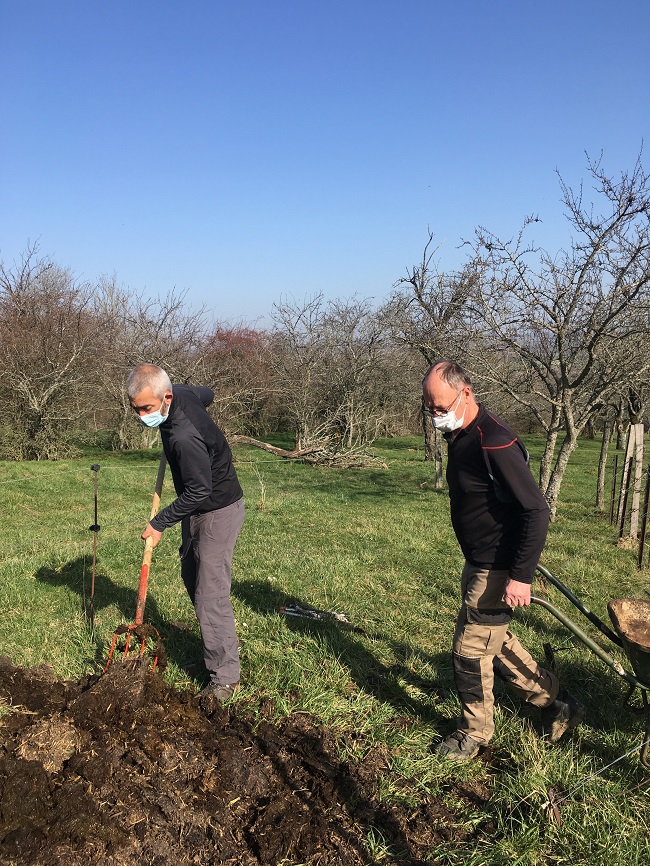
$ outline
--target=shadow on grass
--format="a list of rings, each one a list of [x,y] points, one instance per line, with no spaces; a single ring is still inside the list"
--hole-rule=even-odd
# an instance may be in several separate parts
[[[50,586],[65,587],[79,594],[80,608],[90,620],[91,610],[95,615],[106,608],[117,607],[120,620],[115,622],[115,629],[122,624],[134,624],[137,601],[138,587],[126,588],[115,583],[107,576],[96,570],[95,576],[94,595],[91,601],[91,574],[86,557],[79,557],[56,569],[41,567],[35,574],[35,579]],[[189,662],[202,657],[202,644],[197,626],[194,634],[194,613],[188,600],[191,624],[169,622],[162,617],[155,601],[155,596],[148,594],[145,608],[144,621],[157,629],[163,641],[168,659],[181,667]],[[95,646],[94,663],[103,666],[107,659],[109,644],[97,633],[94,637]]]
[[[411,689],[422,692],[430,698],[441,699],[455,693],[450,652],[430,655],[380,633],[365,630],[330,617],[316,620],[285,616],[286,627],[294,633],[318,635],[327,652],[347,666],[350,677],[360,689],[401,712],[405,711],[445,728],[448,723],[431,705],[431,701],[410,694]],[[590,754],[604,765],[618,758],[624,749],[619,752],[597,735],[599,731],[606,735],[617,729],[631,738],[629,749],[642,744],[645,727],[644,715],[625,706],[628,684],[595,656],[592,662],[571,658],[572,647],[568,642],[569,634],[561,627],[551,629],[554,638],[560,638],[566,649],[559,658],[556,672],[562,684],[588,708],[586,720],[571,737],[580,736],[582,752]],[[289,596],[265,582],[238,581],[233,583],[232,593],[258,614],[279,617],[282,606],[297,605],[309,608],[309,604],[293,596]],[[528,717],[535,728],[539,728],[539,710],[521,702],[498,681],[494,685],[498,703],[504,698],[522,718]],[[381,663],[363,643],[368,638],[381,642],[392,650],[396,661],[389,665]],[[428,680],[418,675],[415,669],[420,663],[439,671],[440,677]],[[632,699],[632,704],[641,708],[638,689]]]
[[[351,678],[360,689],[402,712],[407,711],[425,720],[440,723],[443,717],[431,708],[429,701],[409,694],[409,687],[435,699],[442,699],[451,679],[451,654],[428,655],[415,650],[411,646],[375,632],[367,632],[362,628],[328,617],[318,620],[286,615],[284,620],[288,629],[296,633],[317,635],[330,654],[347,666]],[[309,608],[309,604],[275,589],[266,582],[237,581],[232,584],[232,594],[258,614],[277,617],[285,606],[296,605]],[[364,637],[379,641],[390,647],[396,658],[395,664],[384,665],[363,644]],[[448,672],[443,681],[423,678],[414,671],[412,665],[414,659],[437,670],[445,668]]]

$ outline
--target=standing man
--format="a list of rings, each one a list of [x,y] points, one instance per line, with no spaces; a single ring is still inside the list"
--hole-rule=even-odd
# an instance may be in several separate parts
[[[555,675],[539,666],[508,628],[515,607],[530,605],[531,583],[546,540],[550,509],[530,471],[527,451],[518,436],[509,426],[476,401],[468,374],[457,364],[443,359],[430,368],[423,381],[424,406],[449,444],[447,474],[452,525],[466,561],[462,573],[462,604],[456,623],[452,655],[455,682],[462,708],[458,729],[437,746],[436,754],[450,761],[463,762],[473,759],[494,734],[494,674],[526,701],[541,708],[542,731],[553,743],[584,719],[585,708],[561,687]]]
[[[205,663],[211,682],[201,694],[209,703],[225,701],[239,689],[240,666],[234,616],[230,599],[232,554],[245,516],[243,494],[232,460],[231,450],[222,432],[204,408],[212,403],[215,394],[208,388],[172,384],[166,372],[155,365],[141,364],[134,368],[127,379],[126,388],[131,406],[146,426],[159,428],[165,455],[171,471],[177,498],[154,517],[142,533],[142,539],[152,538],[154,548],[161,539],[164,530],[178,522],[182,523],[181,575],[195,610],[201,631]]]

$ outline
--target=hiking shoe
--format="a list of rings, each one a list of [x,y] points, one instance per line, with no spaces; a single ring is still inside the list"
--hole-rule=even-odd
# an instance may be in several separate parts
[[[562,689],[555,700],[548,706],[541,709],[541,722],[543,735],[553,743],[557,743],[567,731],[571,730],[584,720],[586,712],[585,707],[566,691]]]
[[[481,744],[465,733],[457,730],[439,743],[435,750],[435,754],[447,760],[457,762],[466,762],[472,759],[478,754]]]
[[[218,684],[212,683],[202,690],[199,694],[199,703],[202,709],[207,712],[212,711],[219,705],[233,697],[240,687],[240,682],[229,684]]]

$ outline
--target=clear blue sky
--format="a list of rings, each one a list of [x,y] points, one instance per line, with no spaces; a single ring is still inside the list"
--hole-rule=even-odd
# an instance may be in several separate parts
[[[526,214],[540,214],[535,236],[552,250],[567,240],[556,168],[572,186],[587,178],[585,152],[603,157],[612,174],[632,167],[643,140],[650,149],[650,3],[646,0],[492,0],[227,0],[0,0],[0,257],[9,265],[34,240],[45,254],[86,280],[115,274],[119,283],[152,295],[187,289],[191,305],[207,304],[217,320],[255,322],[283,296],[382,299],[421,255],[428,225],[443,245],[438,256],[441,268],[455,268],[462,259],[457,245],[480,224],[506,236],[515,233]]]

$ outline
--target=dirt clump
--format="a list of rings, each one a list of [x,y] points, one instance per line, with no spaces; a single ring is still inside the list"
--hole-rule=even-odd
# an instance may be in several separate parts
[[[0,658],[0,862],[6,866],[88,866],[239,864],[247,866],[305,863],[329,866],[375,863],[365,841],[371,833],[393,852],[383,863],[425,864],[432,848],[446,841],[471,844],[473,832],[463,830],[463,814],[454,814],[434,797],[388,804],[379,798],[380,781],[391,761],[386,746],[371,747],[359,763],[341,762],[335,733],[304,713],[254,725],[236,706],[205,715],[193,693],[173,690],[145,661],[113,663],[105,674],[71,682],[58,682],[48,667],[24,669]],[[477,798],[484,803],[489,793],[457,787],[453,800],[475,810]]]

